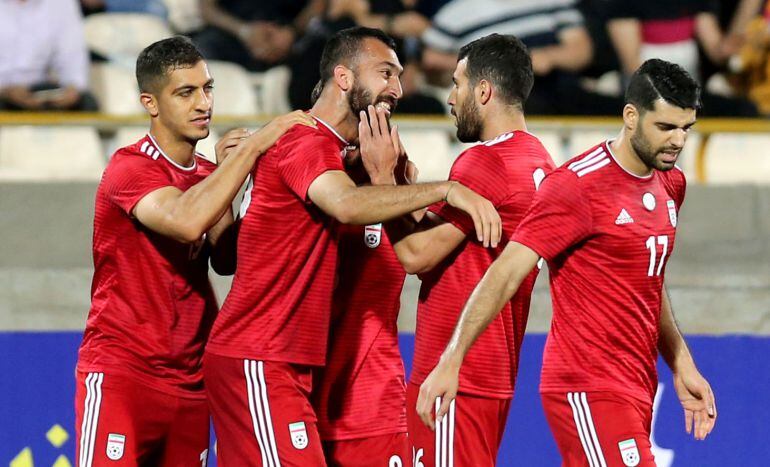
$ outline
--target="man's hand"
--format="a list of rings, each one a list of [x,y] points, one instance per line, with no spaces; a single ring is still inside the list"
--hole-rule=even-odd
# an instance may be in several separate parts
[[[9,102],[23,109],[33,110],[41,108],[44,104],[44,100],[35,97],[28,87],[21,85],[15,85],[4,88],[0,93],[0,97],[2,97]]]
[[[693,367],[676,372],[673,376],[674,387],[684,409],[686,430],[688,434],[694,433],[695,440],[703,440],[714,429],[717,413],[714,394],[707,380]]]
[[[51,99],[47,101],[50,106],[56,109],[69,109],[75,106],[81,100],[81,93],[73,86],[69,86],[62,88],[60,93]]]
[[[360,111],[359,134],[359,144],[363,165],[373,184],[378,185],[391,185],[395,183],[394,173],[399,157],[399,137],[395,126],[389,130],[386,111],[370,105],[367,112]]]
[[[251,133],[248,129],[242,128],[238,128],[229,131],[215,144],[215,150],[217,165],[220,165],[228,156],[234,148],[244,140],[249,137]]]
[[[290,113],[282,115],[273,119],[267,124],[244,140],[244,142],[253,141],[262,139],[262,147],[258,148],[261,155],[270,147],[293,126],[299,124],[307,126],[316,127],[316,122],[310,115],[300,110],[297,110]]]
[[[453,182],[446,196],[446,203],[467,213],[473,219],[478,241],[483,243],[484,247],[497,247],[502,235],[502,222],[500,217],[494,206],[491,202],[464,186],[457,182]]]
[[[449,409],[451,403],[455,398],[458,390],[459,382],[459,366],[446,361],[442,359],[426,378],[420,388],[416,408],[417,412],[423,423],[432,430],[435,430],[435,424],[440,422]],[[436,400],[441,397],[441,404],[437,412],[435,409]],[[435,412],[435,421],[433,416]]]
[[[294,29],[290,26],[286,26],[270,23],[266,26],[267,36],[266,47],[267,51],[264,55],[264,60],[269,63],[275,63],[280,61],[288,56],[294,43],[296,36]]]

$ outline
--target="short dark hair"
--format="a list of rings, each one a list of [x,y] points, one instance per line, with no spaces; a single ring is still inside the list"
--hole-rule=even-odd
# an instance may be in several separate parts
[[[358,26],[339,31],[329,38],[326,43],[323,50],[320,62],[320,89],[318,84],[314,93],[320,94],[324,84],[330,80],[334,74],[334,69],[338,64],[342,63],[351,68],[355,65],[354,61],[365,39],[369,38],[378,40],[395,51],[396,47],[395,41],[389,36],[381,30],[372,28]]]
[[[644,62],[632,76],[625,94],[625,103],[634,105],[642,113],[654,109],[654,102],[661,98],[668,103],[684,109],[690,109],[701,110],[700,87],[696,81],[679,65],[658,59],[651,59]]]
[[[181,68],[190,68],[196,65],[199,61],[203,60],[203,56],[189,38],[182,36],[176,36],[158,41],[146,47],[137,58],[135,73],[140,92],[157,93],[162,87],[163,82],[173,70]]]
[[[512,35],[491,34],[466,44],[461,48],[458,57],[458,61],[467,58],[466,74],[473,87],[482,79],[492,83],[500,98],[504,103],[522,108],[530,94],[534,81],[534,77],[531,58],[527,48],[519,39]]]

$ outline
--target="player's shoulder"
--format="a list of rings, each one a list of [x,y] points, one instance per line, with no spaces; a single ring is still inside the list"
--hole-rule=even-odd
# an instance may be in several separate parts
[[[109,165],[113,166],[136,165],[150,165],[163,154],[149,135],[146,135],[134,143],[117,149],[111,157]]]
[[[613,157],[606,142],[603,142],[594,146],[569,160],[558,169],[572,172],[581,183],[588,183],[597,181],[602,175],[607,173],[607,167],[611,165]]]
[[[687,181],[684,172],[680,167],[675,165],[671,170],[663,171],[657,171],[657,174],[669,193],[673,196],[679,196],[686,188]]]
[[[217,164],[204,155],[200,153],[195,153],[195,160],[200,170],[206,173],[211,173],[217,168]]]
[[[273,147],[280,152],[284,152],[296,148],[301,148],[312,147],[315,149],[321,149],[332,148],[337,149],[338,143],[335,135],[325,128],[319,123],[316,127],[300,124],[296,124],[287,130],[284,135],[279,138]]]

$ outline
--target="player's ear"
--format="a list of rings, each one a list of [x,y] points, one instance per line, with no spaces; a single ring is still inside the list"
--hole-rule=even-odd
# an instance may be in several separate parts
[[[634,105],[629,103],[624,106],[622,115],[623,113],[624,126],[631,131],[635,131],[639,124],[640,114],[638,110]]]
[[[481,79],[475,89],[476,96],[477,100],[481,105],[485,105],[491,99],[492,93],[492,87],[490,82],[484,79]]]
[[[337,65],[334,69],[334,78],[335,82],[340,89],[344,92],[348,91],[352,88],[354,81],[353,71],[343,65]]]
[[[152,93],[142,92],[140,95],[140,101],[142,105],[150,115],[152,117],[157,117],[159,113],[158,105],[156,97]]]

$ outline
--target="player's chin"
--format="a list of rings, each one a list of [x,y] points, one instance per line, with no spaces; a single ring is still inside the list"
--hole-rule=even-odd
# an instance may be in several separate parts
[[[187,131],[188,138],[196,140],[200,140],[204,139],[208,137],[210,133],[210,127],[207,125],[192,125]]]

